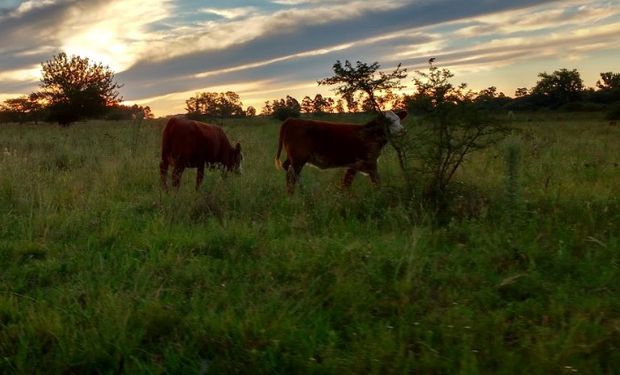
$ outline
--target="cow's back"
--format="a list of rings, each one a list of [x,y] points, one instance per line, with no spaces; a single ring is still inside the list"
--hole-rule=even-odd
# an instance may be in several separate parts
[[[363,126],[357,124],[337,123],[300,119],[289,119],[282,124],[281,131],[281,137],[288,154],[294,158],[301,159],[322,168],[336,167],[350,164],[362,159],[367,159],[380,151],[380,145],[375,145],[369,142],[364,136]]]
[[[171,118],[168,122],[163,132],[162,143],[162,158],[168,158],[178,162],[182,162],[188,166],[195,166],[203,162],[210,162],[219,151],[221,141],[222,133],[221,129],[196,122],[191,120],[175,118]]]

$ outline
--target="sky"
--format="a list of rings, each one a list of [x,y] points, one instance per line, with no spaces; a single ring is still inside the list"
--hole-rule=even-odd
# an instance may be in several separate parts
[[[400,64],[408,70],[405,92],[412,92],[414,71],[426,69],[429,57],[437,58],[435,65],[448,68],[455,74],[454,83],[466,82],[474,91],[493,86],[511,97],[517,87],[534,87],[538,73],[555,71],[561,68],[578,69],[586,86],[593,87],[601,72],[620,72],[620,0],[262,0],[25,0],[0,0],[0,101],[30,93],[38,88],[42,63],[61,51],[108,65],[115,73],[116,81],[124,85],[119,91],[127,104],[149,105],[157,116],[184,113],[185,100],[199,92],[237,91],[245,107],[251,105],[260,110],[265,101],[292,95],[300,101],[306,95],[313,97],[316,93],[336,97],[329,87],[317,86],[317,80],[331,76],[333,64],[338,60],[377,62],[388,72]]]

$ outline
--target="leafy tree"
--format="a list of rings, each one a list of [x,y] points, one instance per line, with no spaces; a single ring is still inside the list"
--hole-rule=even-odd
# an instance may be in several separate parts
[[[300,117],[301,110],[301,106],[297,100],[291,96],[287,95],[285,99],[273,100],[270,106],[271,110],[271,115],[276,118],[282,121],[290,117]]]
[[[32,121],[36,123],[43,118],[45,106],[38,94],[33,93],[28,96],[19,97],[5,100],[4,104],[0,106],[0,111],[2,111],[6,120],[12,122],[24,123],[25,122]]]
[[[332,111],[332,107],[334,103],[333,99],[329,97],[324,97],[320,94],[316,94],[312,102],[313,113],[318,114],[320,114]]]
[[[346,60],[344,65],[338,60],[333,66],[334,76],[317,81],[319,85],[331,85],[336,86],[335,92],[348,101],[354,97],[356,92],[361,92],[366,94],[368,101],[372,103],[375,112],[379,113],[381,109],[377,97],[381,92],[403,88],[399,80],[406,78],[406,71],[399,63],[395,70],[389,73],[379,71],[380,66],[377,61],[369,65],[357,60],[355,68],[350,61]]]
[[[154,116],[150,107],[148,106],[142,106],[135,104],[131,106],[123,105],[118,105],[114,106],[110,109],[105,117],[107,120],[111,120],[115,121],[124,120],[124,121],[133,120],[151,119],[155,117]]]
[[[596,86],[600,89],[603,90],[616,89],[620,89],[620,73],[605,72],[600,74],[601,79],[596,82]]]
[[[256,112],[257,114],[256,108],[252,106],[248,106],[246,109],[245,115],[248,117],[252,117],[256,116]]]
[[[269,101],[265,101],[265,104],[261,110],[261,115],[266,116],[271,116],[273,113],[273,109],[271,104]]]
[[[186,110],[189,118],[200,120],[205,119],[217,119],[222,125],[224,118],[241,116],[245,115],[239,95],[231,91],[219,93],[211,92],[196,93],[197,95],[186,100]]]
[[[527,88],[523,87],[519,88],[517,88],[515,92],[515,97],[518,98],[524,97],[528,95],[529,92]]]
[[[118,89],[122,86],[114,81],[114,74],[108,67],[98,63],[91,64],[88,58],[82,58],[78,56],[69,57],[62,52],[42,64],[41,91],[37,94],[49,103],[50,111],[50,119],[62,125],[67,125],[80,119],[99,116],[103,114],[111,107],[119,103],[122,99],[119,95]]]
[[[484,89],[479,92],[473,102],[480,108],[487,110],[499,110],[504,106],[512,100],[504,95],[506,94],[500,92],[498,93],[496,86],[491,86],[485,89]]]
[[[540,105],[554,107],[554,108],[567,103],[581,100],[584,89],[584,85],[579,73],[576,69],[570,70],[564,68],[556,71],[551,74],[544,72],[538,74],[539,80],[536,85],[531,91],[532,94]]]
[[[429,62],[428,72],[417,71],[414,80],[417,98],[424,98],[429,107],[427,113],[420,118],[421,130],[413,139],[407,140],[403,148],[419,162],[410,171],[410,176],[416,171],[427,177],[423,195],[439,210],[445,209],[449,184],[467,156],[473,152],[484,148],[500,139],[505,133],[507,128],[491,118],[474,104],[474,95],[463,82],[456,86],[449,81],[454,75],[446,68],[441,69]]]
[[[313,112],[314,110],[314,104],[312,98],[308,97],[310,96],[306,96],[302,99],[301,106],[301,111],[308,114]]]
[[[337,113],[341,114],[345,112],[344,105],[342,104],[344,104],[342,99],[338,99],[336,102],[334,109]]]

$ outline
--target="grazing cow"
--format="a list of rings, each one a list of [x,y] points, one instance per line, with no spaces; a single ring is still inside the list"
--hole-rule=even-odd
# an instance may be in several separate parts
[[[197,168],[196,189],[201,185],[204,175],[204,165],[212,169],[217,168],[227,171],[240,172],[242,157],[240,143],[232,147],[227,137],[221,128],[196,121],[179,118],[170,118],[163,132],[162,143],[162,151],[160,167],[161,182],[164,190],[168,191],[167,180],[167,172],[169,164],[173,165],[172,182],[173,188],[178,189],[184,168]]]
[[[342,182],[343,187],[349,187],[358,171],[367,174],[376,186],[379,182],[379,176],[377,170],[377,160],[382,149],[388,141],[386,131],[391,135],[399,135],[403,133],[404,129],[400,121],[408,115],[406,111],[395,112],[387,111],[384,116],[376,118],[364,125],[327,122],[289,118],[281,126],[277,154],[275,159],[277,168],[283,168],[287,173],[286,177],[287,189],[291,195],[294,191],[294,186],[304,165],[309,163],[321,169],[343,167],[347,169]],[[281,164],[280,157],[283,145],[287,153],[287,159]]]

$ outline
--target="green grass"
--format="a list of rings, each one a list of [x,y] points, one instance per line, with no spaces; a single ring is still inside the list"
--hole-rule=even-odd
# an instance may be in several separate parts
[[[379,164],[384,186],[375,190],[365,176],[358,176],[350,193],[338,189],[341,171],[304,168],[301,188],[293,198],[285,194],[284,173],[273,168],[279,124],[267,119],[230,121],[225,127],[230,139],[241,142],[245,158],[243,175],[225,177],[209,171],[200,192],[193,191],[195,170],[186,171],[179,193],[166,195],[160,191],[158,170],[161,121],[145,122],[139,132],[139,142],[133,147],[135,132],[128,123],[82,123],[70,127],[2,125],[0,133],[0,373],[118,372],[135,373],[489,373],[615,373],[620,362],[620,299],[619,295],[620,161],[617,151],[620,131],[600,118],[547,115],[518,118],[517,130],[507,142],[521,150],[518,174],[507,188],[504,143],[473,156],[459,174],[451,221],[442,227],[431,225],[430,216],[401,194],[403,183],[393,150],[386,148]],[[507,204],[508,195],[520,202]]]

